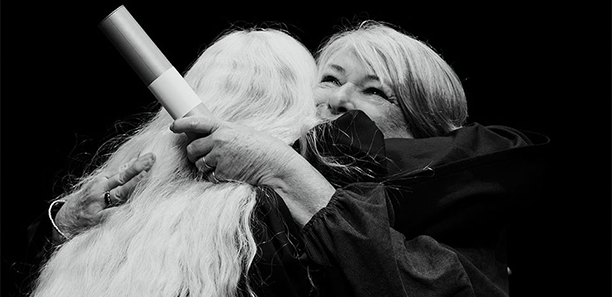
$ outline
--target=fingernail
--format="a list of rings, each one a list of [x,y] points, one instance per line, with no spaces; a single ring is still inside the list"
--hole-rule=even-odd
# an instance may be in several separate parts
[[[155,154],[154,156],[153,154],[149,156],[149,159],[148,157],[145,164],[147,167],[151,167],[154,163],[156,158],[155,159]]]

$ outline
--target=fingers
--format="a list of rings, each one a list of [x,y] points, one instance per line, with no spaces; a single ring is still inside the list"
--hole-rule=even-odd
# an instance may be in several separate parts
[[[103,193],[104,203],[106,208],[118,205],[125,202],[133,191],[138,183],[148,174],[148,170],[152,167],[155,161],[155,157],[153,153],[148,153],[142,156],[141,156],[121,167],[121,170],[116,174],[108,178],[103,188],[105,192]]]
[[[204,156],[195,161],[195,165],[197,169],[201,172],[207,173],[213,171],[214,171],[215,167],[207,163],[206,156]]]
[[[110,195],[108,200],[111,200],[106,202],[106,207],[114,206],[125,202],[133,191],[138,183],[148,175],[148,171],[142,171],[126,183],[111,190],[107,191]]]
[[[126,184],[136,176],[140,174],[141,172],[149,170],[155,162],[155,157],[152,153],[148,153],[123,166],[121,170],[116,174],[110,177],[106,186],[107,191]]]
[[[208,155],[212,150],[214,146],[214,140],[210,137],[205,137],[203,138],[199,138],[192,141],[186,148],[187,153],[187,157],[189,161],[193,163],[198,161],[204,156]],[[214,166],[209,157],[209,160],[205,163],[210,167],[214,167]]]
[[[204,136],[209,135],[219,128],[220,124],[220,121],[212,118],[204,117],[192,116],[178,119],[174,121],[169,129],[175,133],[179,133],[190,132],[199,134]]]

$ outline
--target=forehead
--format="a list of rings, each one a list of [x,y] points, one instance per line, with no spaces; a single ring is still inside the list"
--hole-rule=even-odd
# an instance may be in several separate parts
[[[321,66],[321,70],[326,71],[331,70],[338,73],[346,75],[352,75],[356,76],[365,77],[378,80],[376,73],[373,68],[368,65],[364,60],[359,58],[355,52],[351,50],[346,49],[338,52],[336,54],[328,58]]]

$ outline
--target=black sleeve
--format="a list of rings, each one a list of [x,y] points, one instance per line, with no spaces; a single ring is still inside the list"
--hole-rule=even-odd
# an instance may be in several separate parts
[[[303,255],[303,244],[300,237],[300,230],[293,220],[289,210],[281,198],[270,187],[259,187],[257,194],[257,203],[251,221],[252,231],[257,244],[257,253],[249,272],[249,285],[254,291],[257,296],[278,296],[289,297],[308,296],[312,288],[309,276],[307,260]]]
[[[475,296],[469,277],[458,255],[429,236],[420,236],[408,239],[392,228],[391,206],[387,200],[384,186],[377,184],[364,184],[351,185],[336,192],[329,204],[312,218],[302,230],[306,251],[310,258],[319,265],[339,267],[347,280],[354,296]]]

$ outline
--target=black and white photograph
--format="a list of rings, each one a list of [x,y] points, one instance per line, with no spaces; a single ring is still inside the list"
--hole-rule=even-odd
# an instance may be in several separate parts
[[[611,192],[610,105],[610,7],[525,2],[380,2],[348,3],[315,2],[255,3],[176,1],[93,1],[3,3],[2,7],[1,118],[2,296],[305,296],[606,296],[612,286],[610,234]]]

